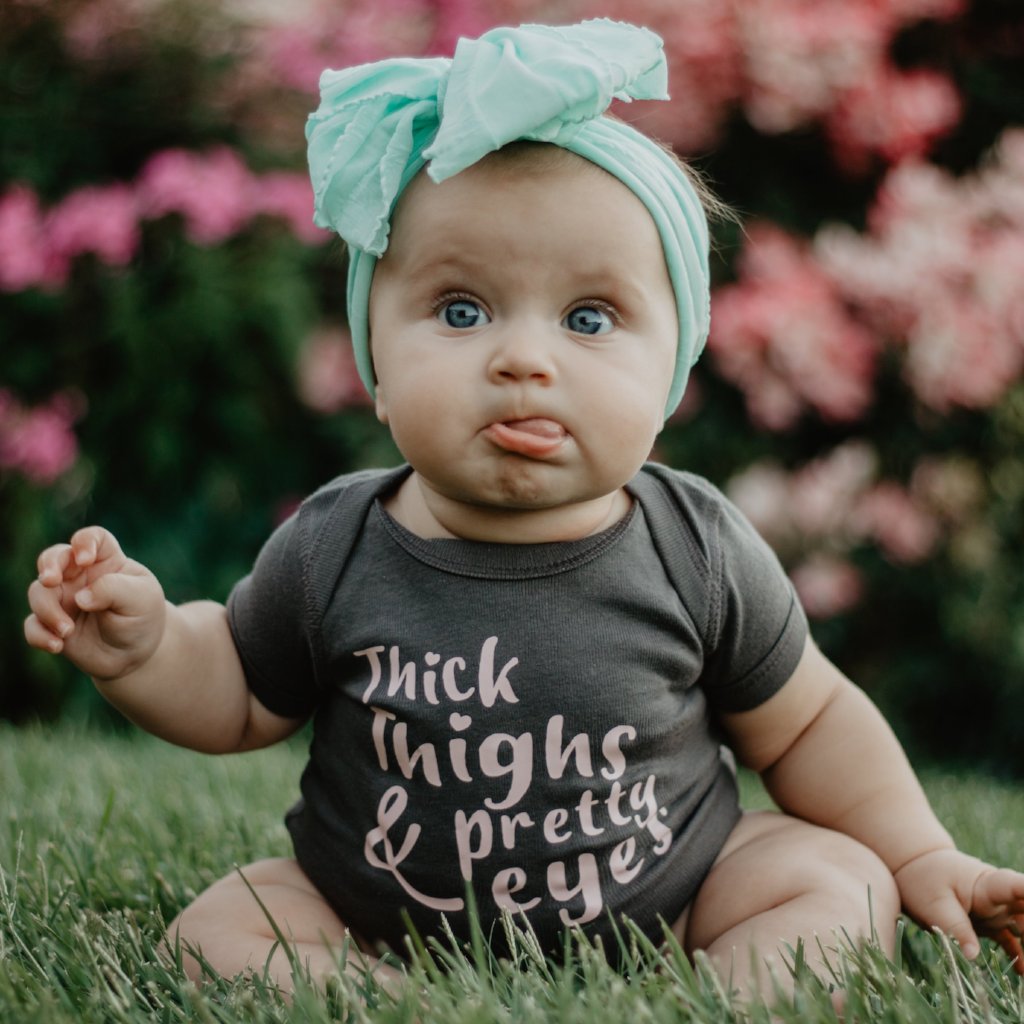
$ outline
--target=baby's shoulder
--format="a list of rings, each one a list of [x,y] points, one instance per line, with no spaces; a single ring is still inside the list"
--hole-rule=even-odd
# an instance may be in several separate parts
[[[336,528],[343,523],[361,521],[376,500],[395,489],[410,471],[408,465],[395,468],[361,470],[340,475],[324,484],[302,501],[297,511],[296,519],[302,532],[309,538],[317,537],[325,528]]]
[[[648,462],[629,486],[641,504],[656,545],[663,554],[678,549],[685,551],[692,567],[709,580],[733,572],[742,577],[754,569],[776,575],[781,572],[776,556],[744,513],[711,481],[699,475]]]
[[[674,501],[698,510],[720,509],[729,505],[729,500],[718,486],[704,476],[688,471],[674,468],[655,462],[646,462],[630,486],[644,487],[653,492],[665,490]]]

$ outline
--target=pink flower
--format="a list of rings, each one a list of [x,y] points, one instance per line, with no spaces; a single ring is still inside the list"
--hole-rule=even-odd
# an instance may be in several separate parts
[[[776,431],[792,426],[806,408],[812,408],[827,420],[850,422],[862,416],[872,400],[876,345],[872,334],[848,315],[835,283],[824,273],[806,247],[780,229],[762,223],[748,229],[748,244],[739,260],[739,283],[719,288],[713,296],[712,327],[708,347],[718,370],[745,393],[749,415],[756,424]]]
[[[865,442],[849,441],[807,464],[794,474],[790,492],[791,514],[800,535],[820,538],[846,546],[860,539],[861,534],[851,516],[851,510],[874,481],[877,471],[877,454]]]
[[[807,560],[793,569],[790,576],[808,616],[818,619],[828,619],[851,609],[859,603],[864,593],[864,583],[859,571],[850,563],[844,559],[821,553],[816,553]]]
[[[73,465],[78,455],[77,441],[71,427],[79,415],[75,400],[65,394],[55,395],[47,404],[30,408],[23,407],[8,390],[0,389],[0,469],[16,470],[34,482],[43,485],[50,484]]]
[[[121,52],[134,41],[130,30],[138,25],[140,12],[127,0],[81,0],[68,7],[63,26],[64,38],[70,52],[81,61],[100,61],[109,57],[112,52]]]
[[[765,540],[777,551],[794,542],[795,523],[793,518],[791,497],[792,477],[777,463],[765,460],[749,466],[728,481],[727,490],[728,496],[742,511]]]
[[[138,249],[140,238],[135,193],[129,186],[119,184],[107,187],[87,187],[72,193],[50,212],[46,222],[49,244],[56,253],[69,260],[83,253],[92,252],[110,265],[123,266],[131,261]]]
[[[139,207],[143,216],[155,219],[174,212],[184,217],[188,236],[198,245],[214,245],[237,233],[248,223],[253,211],[253,178],[237,153],[225,146],[200,154],[177,149],[161,151],[147,162],[137,183]]]
[[[817,552],[790,572],[790,577],[807,614],[814,618],[830,618],[856,606],[864,595],[864,583],[856,567],[843,558]]]
[[[590,3],[585,11],[578,12],[581,17],[605,16],[644,25],[662,36],[668,65],[670,102],[615,104],[614,113],[684,153],[702,152],[713,146],[744,91],[743,58],[737,33],[735,5],[717,0],[679,0],[671,5],[658,0],[610,0],[600,6]],[[531,20],[545,20],[542,8]]]
[[[350,337],[347,331],[337,328],[323,328],[310,336],[306,341],[300,355],[298,371],[298,391],[301,399],[312,409],[323,414],[330,414],[350,406],[368,405],[370,401],[356,370]]]
[[[463,36],[474,38],[494,25],[482,9],[479,0],[432,0],[434,20],[433,33],[425,48],[425,53],[449,56],[453,54],[459,38]]]
[[[837,102],[827,113],[826,131],[840,165],[856,174],[870,170],[872,157],[879,156],[887,163],[894,164],[906,158],[923,156],[957,124],[961,113],[961,101],[957,89],[949,78],[936,72],[922,69],[905,72],[883,62],[840,95]]]
[[[348,67],[390,56],[423,55],[435,34],[435,8],[428,0],[380,0],[370,3],[340,5],[320,0],[301,23],[272,23],[257,37],[252,59],[278,87],[282,85],[312,94],[316,93],[320,75],[324,69]]]
[[[904,351],[904,377],[920,402],[942,412],[954,407],[985,408],[995,405],[1024,372],[1024,299],[1019,282],[1024,279],[1024,141],[1024,132],[1007,131],[980,172],[958,179],[935,167],[907,160],[890,172],[883,182],[869,217],[870,234],[859,235],[848,228],[823,228],[814,242],[819,263],[864,323]]]
[[[933,554],[939,543],[958,530],[954,543],[975,533],[972,516],[985,495],[977,466],[961,459],[925,460],[915,469],[909,489],[894,481],[877,479],[878,460],[874,451],[863,442],[850,441],[791,473],[769,461],[752,464],[728,482],[727,492],[788,566],[793,566],[790,574],[809,614],[823,619],[854,606],[864,590],[860,575],[847,559],[851,552],[868,544],[877,545],[889,560],[905,564],[919,563]]]
[[[968,0],[887,0],[888,7],[897,22],[910,22],[927,19],[948,20],[956,17],[965,12],[968,6]]]
[[[1021,338],[1008,331],[991,312],[975,305],[969,300],[950,296],[937,300],[935,305],[922,309],[907,338],[908,348],[904,373],[917,396],[928,406],[943,412],[954,406],[970,408],[991,408],[1024,373],[1024,345]]]
[[[332,238],[331,233],[313,225],[313,214],[314,204],[312,188],[308,175],[303,173],[274,172],[261,175],[253,184],[253,213],[280,218],[287,223],[298,239],[309,244],[322,244]]]
[[[911,476],[910,492],[914,501],[927,509],[943,523],[960,526],[970,521],[985,502],[987,495],[985,481],[980,466],[972,460],[963,456],[951,456],[944,458],[924,458],[915,467]]]
[[[35,192],[23,186],[15,186],[0,197],[0,291],[14,292],[33,287],[56,288],[64,284],[67,274],[67,263],[63,256],[52,249],[44,230],[44,223]]]
[[[838,0],[746,0],[735,5],[748,85],[744,106],[750,122],[761,132],[775,133],[789,131],[824,116],[832,106],[838,93],[854,85],[880,58],[887,47],[895,28],[888,11],[881,4]]]
[[[849,441],[790,474],[773,462],[756,462],[728,482],[727,493],[780,555],[789,558],[793,553],[823,546],[836,550],[847,550],[864,536],[851,519],[851,511],[873,484],[877,470],[877,455],[863,442]]]
[[[890,481],[878,484],[860,500],[853,514],[863,532],[877,541],[890,560],[905,564],[919,563],[931,554],[940,538],[937,521],[905,489]]]

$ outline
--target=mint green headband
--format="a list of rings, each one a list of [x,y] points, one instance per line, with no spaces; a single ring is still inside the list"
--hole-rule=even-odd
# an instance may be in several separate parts
[[[392,211],[400,194],[424,165],[435,183],[451,177],[514,140],[551,142],[584,157],[618,178],[644,202],[659,231],[676,298],[679,326],[677,359],[665,412],[666,418],[680,402],[692,366],[705,344],[709,321],[708,232],[702,205],[685,173],[661,147],[625,123],[603,116],[613,99],[667,99],[667,70],[660,38],[649,30],[603,18],[559,28],[535,25],[490,30],[477,40],[459,39],[453,59],[390,59],[339,71],[325,71],[320,79],[321,103],[305,127],[317,225],[335,230],[349,246],[348,315],[358,373],[372,396],[375,382],[369,343],[368,302],[374,267],[386,248]]]

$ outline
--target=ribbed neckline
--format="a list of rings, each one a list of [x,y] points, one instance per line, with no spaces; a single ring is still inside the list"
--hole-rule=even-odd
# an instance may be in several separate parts
[[[526,544],[506,544],[443,538],[431,539],[421,538],[404,527],[389,514],[379,499],[373,504],[379,520],[393,540],[415,559],[436,569],[455,575],[474,578],[511,580],[541,578],[571,571],[597,558],[616,543],[630,527],[636,517],[639,502],[634,499],[632,507],[621,520],[599,533],[573,541]]]

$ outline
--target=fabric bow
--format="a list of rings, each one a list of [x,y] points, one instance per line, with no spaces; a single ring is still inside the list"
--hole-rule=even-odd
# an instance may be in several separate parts
[[[439,183],[509,142],[522,139],[566,144],[583,124],[601,115],[614,99],[667,99],[667,72],[660,38],[648,30],[602,18],[559,29],[538,25],[493,29],[477,39],[459,39],[453,60],[397,58],[322,74],[320,85],[322,101],[306,128],[318,226],[333,229],[351,246],[380,257],[386,249],[391,211],[401,191],[428,160],[430,177]]]

